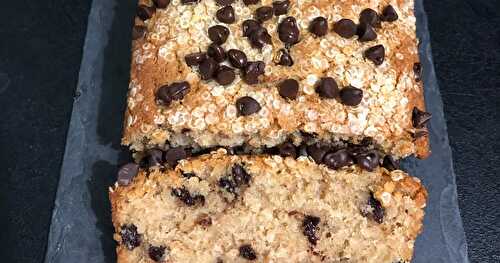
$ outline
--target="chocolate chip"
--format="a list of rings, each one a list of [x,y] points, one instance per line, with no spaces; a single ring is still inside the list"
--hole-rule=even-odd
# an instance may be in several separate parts
[[[191,4],[195,4],[199,2],[199,0],[181,0],[181,3],[187,5]]]
[[[172,168],[176,166],[178,162],[179,161],[187,158],[187,154],[185,150],[181,147],[175,147],[168,149],[165,154],[165,160]]]
[[[225,190],[230,193],[236,194],[237,185],[236,184],[234,181],[227,177],[223,177],[219,179],[218,183],[219,187]]]
[[[248,6],[249,5],[254,5],[259,3],[261,1],[259,0],[243,0],[244,4]]]
[[[243,71],[243,79],[246,83],[251,85],[259,83],[258,82],[258,77],[263,74],[264,74],[265,66],[264,62],[260,61],[256,61],[252,62],[248,62]]]
[[[165,8],[170,4],[170,0],[153,0],[153,2],[157,8]]]
[[[293,100],[296,99],[298,92],[299,87],[299,83],[296,80],[292,79],[287,79],[278,84],[278,89],[279,95],[284,98]]]
[[[137,25],[133,27],[132,32],[132,39],[135,40],[139,39],[144,37],[147,31],[147,28],[145,26],[139,25]]]
[[[413,69],[415,76],[415,81],[417,82],[421,81],[422,71],[421,63],[417,62],[413,64]]]
[[[280,22],[278,26],[278,31],[279,39],[283,42],[288,45],[292,45],[297,43],[299,40],[300,32],[295,18],[293,17],[287,17]]]
[[[419,110],[417,107],[414,107],[412,113],[412,123],[414,128],[423,128],[426,124],[431,118],[432,117],[431,113]]]
[[[205,52],[198,52],[196,53],[192,53],[185,56],[185,61],[188,66],[195,66],[199,65],[202,61],[206,59],[207,56]]]
[[[326,154],[323,159],[323,163],[328,167],[331,169],[338,169],[343,167],[348,166],[353,164],[353,161],[349,154],[347,150],[343,149],[342,149],[335,152],[331,152]]]
[[[221,6],[225,6],[233,4],[236,1],[234,0],[216,0],[217,5]]]
[[[316,245],[318,240],[320,238],[316,236],[316,232],[320,230],[318,226],[320,222],[320,218],[315,216],[306,215],[304,219],[302,224],[303,230],[303,234],[307,237],[309,242],[313,245]]]
[[[246,171],[243,166],[239,164],[235,164],[232,168],[232,176],[237,186],[240,186],[244,184],[248,185],[250,183],[251,177]]]
[[[294,144],[290,142],[285,142],[277,146],[278,152],[280,156],[285,157],[289,157],[296,158],[297,154],[297,150]]]
[[[364,53],[364,57],[372,61],[377,66],[382,64],[384,60],[385,54],[385,49],[383,45],[377,45],[367,49]]]
[[[271,37],[265,28],[261,27],[258,28],[252,31],[251,35],[249,37],[250,42],[252,46],[252,47],[261,49],[265,44],[271,44],[272,42]]]
[[[154,246],[150,246],[148,250],[148,254],[151,259],[156,262],[159,262],[163,260],[163,257],[165,253],[165,246],[160,246],[158,247]]]
[[[211,217],[206,214],[201,214],[195,222],[196,224],[200,225],[205,228],[206,228],[212,225],[212,221]]]
[[[329,77],[325,77],[321,79],[316,89],[317,94],[318,93],[320,97],[327,98],[334,98],[338,97],[339,93],[339,89],[337,84],[335,80],[333,78]]]
[[[245,67],[246,66],[248,61],[247,58],[246,54],[242,51],[236,49],[232,49],[227,52],[227,53],[229,61],[233,67],[240,68],[240,69]]]
[[[248,19],[243,22],[242,25],[243,36],[245,37],[249,37],[253,31],[261,27],[260,23],[257,21],[252,19]]]
[[[216,72],[219,66],[215,59],[209,57],[204,60],[201,63],[199,67],[200,75],[201,75],[201,79],[206,80],[208,80],[212,78]]]
[[[283,1],[275,1],[272,3],[275,17],[276,16],[278,16],[282,15],[287,14],[290,7],[290,2],[289,0],[285,0]]]
[[[213,43],[211,44],[210,44],[207,50],[207,55],[213,58],[218,62],[223,62],[226,58],[226,54],[224,48],[219,45]]]
[[[356,33],[357,31],[357,27],[355,23],[352,20],[348,19],[341,19],[334,24],[333,28],[334,32],[335,32],[344,38],[349,38],[353,37]]]
[[[117,181],[120,186],[126,186],[130,184],[135,176],[138,174],[139,169],[139,165],[135,163],[127,163],[119,168],[119,169],[117,177]]]
[[[227,27],[220,25],[216,25],[211,27],[208,29],[208,35],[210,40],[219,45],[221,45],[226,42],[227,39],[230,33],[229,29]]]
[[[358,40],[361,42],[365,42],[374,40],[378,37],[377,36],[371,25],[367,23],[363,23],[359,25],[358,24],[357,30]]]
[[[395,170],[399,170],[400,169],[400,165],[398,160],[396,160],[393,156],[389,155],[386,155],[383,160],[382,166],[388,170],[391,171]]]
[[[373,193],[371,193],[368,201],[368,205],[371,209],[369,210],[372,210],[368,213],[372,218],[375,222],[379,223],[379,224],[383,222],[384,214],[385,214],[385,210],[382,206],[381,202],[374,197]]]
[[[198,177],[193,173],[189,173],[181,172],[181,174],[183,177],[188,179],[192,177]]]
[[[181,81],[183,82],[176,82],[169,85],[165,85],[160,87],[157,92],[156,95],[157,97],[163,104],[168,105],[174,100],[179,100],[183,99],[185,95],[189,92],[190,88],[190,84],[185,81]]]
[[[372,26],[373,27],[379,28],[382,26],[381,25],[378,13],[375,10],[368,8],[366,9],[365,9],[360,13],[359,22],[361,24],[366,23]]]
[[[218,70],[216,74],[216,81],[221,85],[228,85],[232,83],[235,79],[235,74],[233,69],[227,66],[223,65],[218,69]]]
[[[317,17],[311,21],[309,28],[309,31],[319,37],[326,35],[328,31],[328,22],[326,18],[322,17]]]
[[[188,206],[193,206],[196,204],[194,199],[192,197],[188,190],[183,187],[181,188],[173,188],[171,194],[179,199]]]
[[[233,7],[229,5],[219,9],[216,13],[216,17],[220,22],[228,24],[231,24],[235,22],[235,12]]]
[[[344,105],[353,106],[357,106],[361,101],[363,97],[363,92],[362,90],[352,86],[348,86],[343,88],[340,92],[340,97],[341,101]]]
[[[306,150],[308,155],[317,163],[319,164],[323,163],[323,161],[324,157],[329,150],[329,149],[330,148],[325,145],[318,143],[317,143],[307,146]]]
[[[142,20],[146,20],[151,18],[155,12],[156,8],[155,7],[151,7],[146,5],[141,4],[137,7],[136,12],[137,16]]]
[[[157,149],[150,149],[146,151],[147,155],[148,166],[151,167],[153,167],[161,164],[163,159],[163,153],[161,150]]]
[[[293,66],[294,62],[290,54],[287,49],[282,49],[278,52],[280,52],[278,64],[284,66]]]
[[[128,250],[132,250],[136,247],[140,246],[142,239],[141,235],[137,233],[137,227],[133,224],[127,224],[121,226],[120,234],[121,236],[121,242]]]
[[[237,99],[236,103],[236,107],[238,111],[238,115],[241,116],[247,116],[255,113],[259,111],[260,111],[261,107],[259,103],[254,99],[253,98],[248,96],[245,96],[238,99]]]
[[[398,19],[398,15],[396,11],[395,10],[392,5],[388,5],[383,9],[381,17],[382,21],[392,22],[397,20]]]
[[[257,8],[255,12],[255,16],[257,20],[262,22],[271,19],[273,16],[273,8],[269,6],[264,6]]]
[[[240,257],[242,257],[248,260],[252,260],[252,261],[257,259],[257,257],[256,253],[251,246],[252,245],[246,244],[241,246],[240,245],[239,252]]]
[[[368,171],[372,171],[380,165],[380,159],[378,153],[375,151],[369,151],[369,152],[357,155],[356,158],[356,163],[363,169]]]

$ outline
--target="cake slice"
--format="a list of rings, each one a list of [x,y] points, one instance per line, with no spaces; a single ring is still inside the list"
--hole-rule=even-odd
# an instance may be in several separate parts
[[[196,150],[218,146],[234,147],[243,145],[255,152],[267,147],[273,147],[289,140],[301,140],[306,135],[327,143],[342,141],[355,144],[366,138],[371,138],[375,147],[398,158],[414,154],[421,158],[429,154],[428,135],[425,126],[431,115],[425,111],[418,54],[413,1],[362,0],[336,1],[321,0],[313,1],[286,0],[282,1],[246,1],[206,0],[148,1],[140,0],[133,32],[131,75],[122,143],[137,152],[153,148],[188,147]]]
[[[296,159],[277,156],[243,156],[227,155],[225,149],[213,153],[181,161],[175,170],[167,170],[158,166],[145,170],[140,170],[134,179],[122,180],[111,189],[112,217],[116,233],[118,262],[320,262],[367,262],[382,263],[409,262],[412,257],[415,239],[421,231],[427,192],[417,178],[411,177],[399,170],[390,171],[381,167],[369,172],[354,165],[335,170],[319,165],[304,157]],[[127,170],[133,174],[138,171]]]

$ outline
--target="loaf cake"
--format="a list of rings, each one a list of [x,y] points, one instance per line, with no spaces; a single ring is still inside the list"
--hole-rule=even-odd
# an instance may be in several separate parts
[[[136,165],[128,168],[135,176],[118,182],[110,191],[113,223],[116,231],[114,237],[118,243],[117,250],[118,262],[282,262],[369,262],[380,263],[411,262],[415,238],[421,232],[427,193],[417,178],[411,177],[399,170],[390,170],[379,166],[370,172],[353,165],[336,170],[317,164],[306,157],[293,158],[274,155],[229,155],[222,149],[212,153],[180,161],[175,170],[155,166],[138,170]]]
[[[426,124],[431,115],[425,111],[418,54],[413,1],[379,0],[285,0],[281,1],[261,0],[140,0],[133,30],[133,49],[129,90],[122,143],[135,151],[181,147],[197,150],[218,146],[247,148],[254,153],[290,140],[297,144],[307,136],[326,143],[339,142],[356,144],[369,137],[376,149],[399,158],[414,154],[425,158],[429,152]]]

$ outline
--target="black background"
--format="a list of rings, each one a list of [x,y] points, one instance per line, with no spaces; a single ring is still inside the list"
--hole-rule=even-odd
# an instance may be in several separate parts
[[[79,69],[91,1],[48,0],[44,1],[16,0],[3,3],[0,9],[0,206],[0,257],[2,262],[43,262],[51,214],[63,155],[66,136]],[[500,142],[500,5],[499,1],[473,0],[425,0],[425,6],[428,16],[436,71],[443,98],[458,187],[459,202],[467,238],[471,262],[500,262]]]

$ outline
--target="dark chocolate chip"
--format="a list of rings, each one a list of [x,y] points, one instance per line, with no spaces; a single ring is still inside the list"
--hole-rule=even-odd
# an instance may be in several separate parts
[[[190,88],[190,84],[185,81],[181,81],[183,82],[176,82],[169,85],[165,85],[160,87],[157,92],[156,95],[157,97],[163,104],[168,105],[174,100],[179,100],[183,99],[185,95],[189,92]]]
[[[261,49],[265,44],[272,44],[272,39],[270,35],[264,27],[260,27],[252,31],[251,35],[249,37],[250,42],[252,46],[252,47]]]
[[[278,52],[280,52],[278,64],[284,66],[293,66],[294,62],[288,50],[286,49],[282,49]]]
[[[259,111],[260,111],[261,107],[259,103],[254,99],[253,98],[248,96],[245,96],[238,99],[237,99],[236,103],[236,107],[238,111],[238,115],[241,116],[247,116],[255,113]]]
[[[396,160],[393,156],[389,155],[386,155],[383,160],[382,166],[388,170],[391,171],[395,170],[399,170],[400,168],[399,160]]]
[[[252,33],[255,30],[261,27],[260,23],[258,21],[251,19],[247,19],[249,20],[245,20],[242,24],[242,28],[243,36],[245,37],[249,37]]]
[[[211,44],[210,44],[207,50],[207,55],[213,58],[218,62],[223,62],[226,58],[226,53],[223,47],[214,43],[213,43]]]
[[[146,151],[147,155],[148,167],[153,167],[161,164],[163,159],[163,153],[161,150],[157,149],[150,149]]]
[[[259,0],[243,0],[244,4],[248,6],[249,5],[254,5],[259,3],[261,1]]]
[[[348,166],[353,164],[353,161],[347,150],[343,149],[342,149],[335,152],[331,152],[326,154],[323,159],[323,163],[328,167],[331,169],[338,169],[343,167]]]
[[[308,155],[317,163],[319,164],[323,163],[323,161],[324,157],[329,150],[329,147],[325,145],[318,143],[317,143],[307,146],[306,150]]]
[[[279,39],[283,42],[288,45],[292,45],[297,43],[299,40],[300,32],[295,18],[290,16],[284,19],[279,23],[278,27],[278,31]]]
[[[120,234],[121,238],[121,242],[128,250],[132,250],[140,245],[142,241],[142,237],[141,236],[137,231],[137,227],[133,224],[127,224],[121,226]]]
[[[375,32],[373,28],[370,24],[366,23],[361,23],[363,24],[358,25],[357,30],[358,40],[361,42],[365,42],[374,40],[377,38],[377,34]]]
[[[377,45],[367,49],[364,53],[364,57],[372,61],[377,66],[382,64],[384,60],[385,56],[385,49],[383,45]]]
[[[413,69],[415,76],[415,81],[417,82],[421,81],[422,71],[421,63],[417,62],[413,64]]]
[[[160,247],[154,246],[150,246],[148,250],[148,254],[151,259],[156,262],[159,262],[163,260],[163,257],[165,253],[165,246],[158,246]]]
[[[319,37],[326,35],[328,31],[328,22],[326,18],[322,17],[317,17],[311,21],[309,28],[309,31]]]
[[[359,22],[361,24],[366,23],[372,26],[372,27],[379,28],[381,27],[380,19],[378,14],[375,10],[368,8],[361,11],[363,12],[360,13]]]
[[[139,25],[137,25],[133,27],[132,32],[132,39],[135,40],[139,39],[144,37],[147,31],[147,28],[145,26]]]
[[[320,218],[315,216],[306,215],[304,219],[302,224],[303,230],[303,234],[307,237],[309,242],[313,245],[316,245],[318,240],[320,239],[316,235],[316,234],[319,229]]]
[[[171,194],[176,197],[188,206],[194,206],[196,203],[192,196],[191,195],[188,190],[183,187],[181,188],[173,188]]]
[[[363,92],[362,90],[352,86],[348,86],[343,88],[340,92],[340,97],[341,101],[344,105],[353,106],[357,106],[361,101],[363,97]]]
[[[135,163],[127,163],[119,168],[119,169],[117,177],[117,181],[120,186],[126,186],[130,184],[135,176],[138,174],[139,169],[139,165]]]
[[[165,8],[170,4],[170,0],[153,0],[153,2],[157,8]]]
[[[234,181],[227,177],[223,177],[219,179],[218,183],[219,187],[220,187],[230,193],[231,193],[235,194],[236,192],[237,185],[236,184]]]
[[[235,12],[233,7],[229,5],[219,9],[216,13],[216,17],[219,21],[223,23],[230,24],[234,23],[236,19],[235,16]]]
[[[265,67],[265,63],[261,61],[254,61],[252,62],[248,62],[243,71],[243,79],[246,83],[251,85],[253,84],[257,84],[258,82],[258,77],[263,74],[264,74]]]
[[[285,0],[283,1],[275,1],[272,3],[275,17],[276,16],[278,16],[282,15],[287,14],[290,7],[290,2],[289,0]]]
[[[233,69],[227,66],[223,65],[218,69],[218,70],[216,74],[216,81],[221,85],[228,85],[232,83],[235,79],[235,74]]]
[[[196,66],[200,64],[203,60],[205,60],[207,56],[205,52],[195,52],[197,53],[192,53],[185,56],[185,61],[188,66]]]
[[[146,5],[140,4],[137,8],[136,13],[138,17],[142,20],[146,20],[151,18],[155,12],[156,8],[155,7],[151,7]]]
[[[181,174],[183,177],[188,179],[192,177],[198,177],[193,173],[188,173],[182,172]]]
[[[378,153],[375,151],[369,151],[369,152],[357,155],[356,158],[356,163],[363,169],[368,171],[372,171],[380,165],[380,159]]]
[[[279,95],[284,98],[293,100],[297,98],[298,91],[299,87],[299,82],[293,79],[287,79],[278,84],[278,89]]]
[[[323,77],[325,78],[321,78],[321,79],[317,87],[316,86],[316,91],[320,97],[327,98],[334,98],[338,97],[339,93],[339,89],[337,84],[335,80],[333,78],[329,77]]]
[[[248,61],[247,58],[246,54],[242,51],[236,49],[232,49],[227,52],[227,53],[229,61],[231,64],[233,66],[237,68],[244,68],[247,64]]]
[[[208,35],[210,40],[219,45],[221,45],[226,42],[227,39],[230,33],[229,29],[227,27],[220,25],[216,25],[211,27],[208,29]]]
[[[185,150],[181,147],[174,147],[169,149],[168,149],[165,154],[165,160],[170,166],[171,167],[175,167],[180,160],[185,159],[187,158],[187,154]]]
[[[252,261],[257,259],[257,257],[256,253],[253,248],[248,244],[247,244],[240,246],[239,251],[240,258],[241,257],[242,257],[248,260],[252,260]]]
[[[356,25],[352,20],[348,19],[341,19],[334,24],[333,28],[334,32],[335,32],[344,38],[350,38],[356,35],[357,30],[357,26]]]
[[[255,18],[259,21],[261,22],[266,21],[272,18],[273,16],[273,8],[270,6],[263,6],[258,8],[257,8],[255,12]]]
[[[221,6],[225,6],[233,4],[236,1],[234,0],[216,0],[217,5]]]
[[[244,184],[248,185],[250,183],[251,177],[246,171],[243,166],[242,166],[239,164],[235,164],[232,168],[232,176],[237,186],[240,186]]]
[[[196,204],[205,205],[205,197],[202,195],[195,195],[193,198],[193,199],[195,203]]]
[[[371,211],[367,214],[371,215],[372,219],[379,224],[383,222],[384,214],[385,214],[385,210],[382,206],[381,202],[374,197],[373,193],[371,193],[368,202],[369,207],[370,205]]]
[[[191,4],[195,4],[199,2],[199,0],[181,0],[181,3],[187,5]]]
[[[285,142],[277,146],[278,152],[280,156],[285,157],[289,157],[296,158],[297,154],[297,150],[294,144],[290,142]]]
[[[383,21],[392,22],[397,20],[398,19],[398,15],[396,11],[395,10],[392,5],[389,5],[385,7],[382,12],[381,18]]]
[[[430,120],[432,116],[431,113],[419,110],[417,107],[414,107],[412,113],[412,124],[414,128],[421,128],[425,127],[426,123]]]
[[[208,58],[202,61],[199,67],[200,74],[202,79],[204,80],[208,80],[212,78],[216,72],[219,66],[215,59],[208,57]]]

